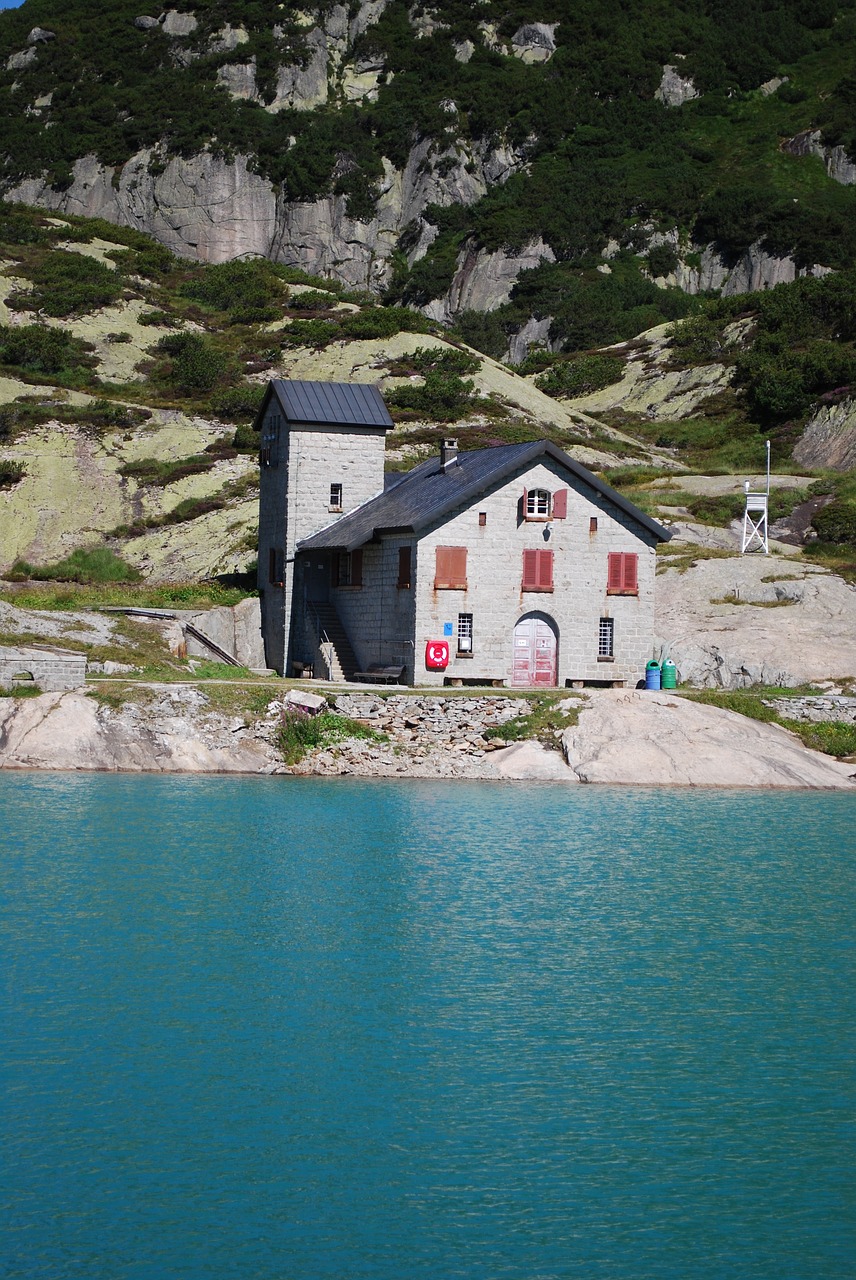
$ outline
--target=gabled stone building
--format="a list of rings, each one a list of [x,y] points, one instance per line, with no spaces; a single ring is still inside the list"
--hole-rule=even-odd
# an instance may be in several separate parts
[[[415,685],[488,682],[510,686],[637,684],[652,653],[656,545],[670,536],[666,530],[557,447],[544,440],[461,453],[447,440],[440,454],[402,475],[383,478],[384,436],[392,424],[378,391],[369,386],[272,381],[257,422],[262,434],[259,564],[263,632],[268,663],[283,673],[310,667],[315,674],[345,680],[385,667]]]

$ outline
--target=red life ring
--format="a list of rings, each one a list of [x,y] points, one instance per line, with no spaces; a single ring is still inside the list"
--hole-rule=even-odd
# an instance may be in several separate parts
[[[444,670],[449,664],[449,643],[444,640],[433,640],[426,643],[425,661],[426,668],[430,670]]]

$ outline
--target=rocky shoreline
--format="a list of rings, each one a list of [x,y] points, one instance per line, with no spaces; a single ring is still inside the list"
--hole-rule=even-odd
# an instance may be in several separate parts
[[[203,687],[186,684],[144,685],[145,698],[113,705],[99,697],[99,687],[0,701],[0,769],[238,774],[421,779],[514,780],[656,786],[855,788],[856,766],[810,750],[785,729],[667,693],[624,690],[597,690],[557,703],[567,723],[546,733],[554,749],[532,740],[509,743],[483,736],[488,728],[502,726],[531,708],[526,699],[498,696],[468,697],[329,691],[338,711],[376,732],[367,738],[345,737],[308,751],[296,765],[284,765],[276,741],[286,703],[285,695],[272,696],[265,713],[254,721],[214,709]]]

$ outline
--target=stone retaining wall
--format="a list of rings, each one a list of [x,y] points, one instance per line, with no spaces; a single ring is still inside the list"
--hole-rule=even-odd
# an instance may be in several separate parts
[[[819,695],[794,698],[785,697],[763,701],[765,705],[773,709],[782,716],[789,719],[811,722],[837,722],[856,723],[856,697],[829,695]]]

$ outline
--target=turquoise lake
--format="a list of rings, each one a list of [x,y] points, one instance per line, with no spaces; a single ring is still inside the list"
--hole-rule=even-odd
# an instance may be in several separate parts
[[[856,802],[850,794],[659,791],[540,785],[36,774],[1,774],[2,1152],[0,1276],[80,1280],[564,1280],[844,1280],[856,1274]]]

